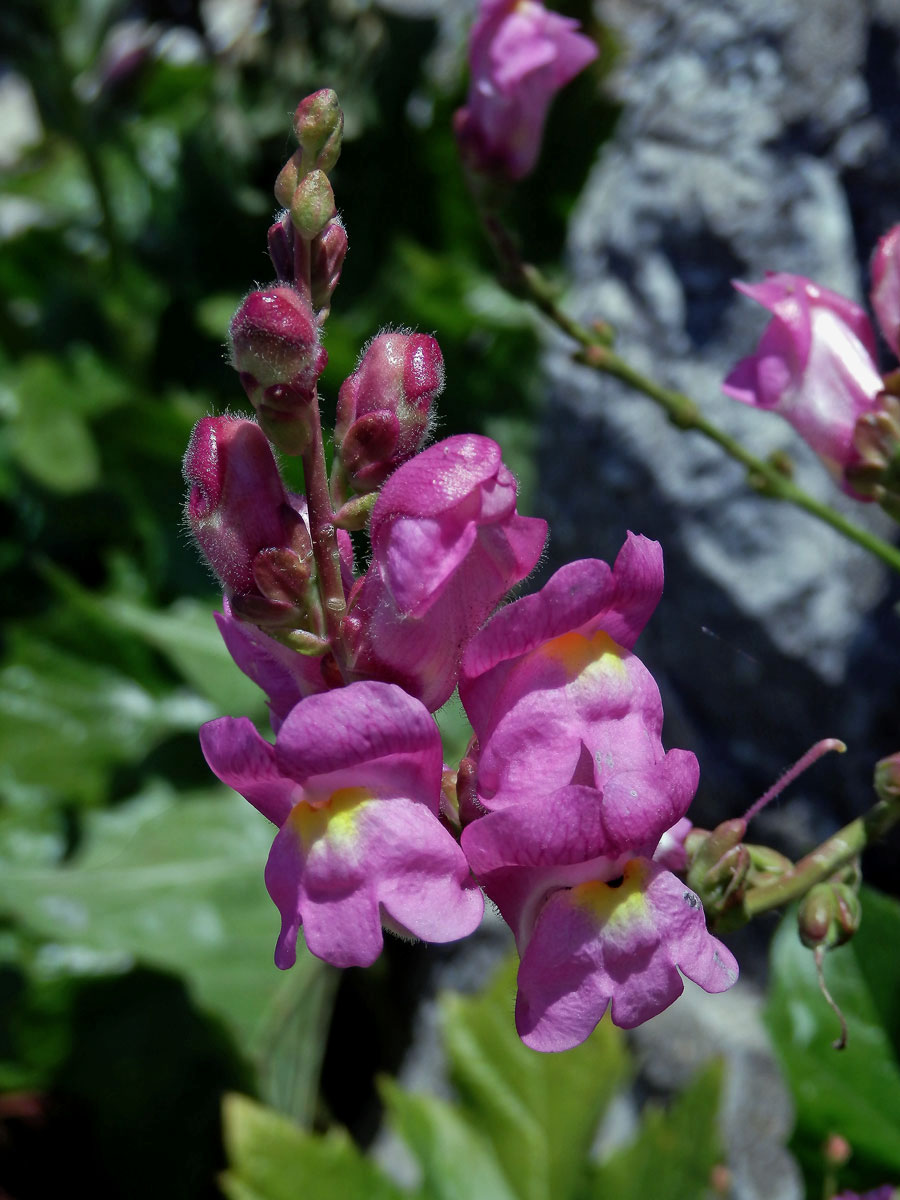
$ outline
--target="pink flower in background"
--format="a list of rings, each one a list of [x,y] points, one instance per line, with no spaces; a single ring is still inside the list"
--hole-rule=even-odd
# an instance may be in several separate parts
[[[900,223],[891,228],[879,241],[872,259],[871,270],[872,282],[871,301],[884,338],[895,355],[900,359]]]
[[[662,750],[662,705],[654,679],[630,648],[657,603],[662,589],[662,558],[658,544],[630,534],[612,569],[596,559],[563,566],[540,592],[503,608],[472,641],[464,657],[460,693],[477,738],[475,793],[484,813],[463,828],[462,844],[473,871],[514,932],[521,958],[516,1025],[525,1043],[539,1050],[563,1050],[584,1041],[611,1003],[613,1022],[629,1028],[659,1013],[684,990],[678,968],[708,991],[726,990],[737,978],[737,965],[725,947],[707,933],[701,901],[659,862],[650,861],[667,835],[676,843],[686,830],[683,819],[696,789],[699,770],[693,753]]]
[[[372,564],[350,599],[348,625],[357,675],[396,682],[434,711],[448,699],[456,685],[463,648],[509,590],[531,572],[541,554],[546,537],[546,522],[516,513],[516,482],[502,462],[498,444],[480,435],[456,435],[430,447],[399,468],[383,486],[371,517]]]
[[[737,288],[774,314],[754,354],[740,361],[725,379],[723,390],[736,400],[781,414],[819,455],[849,495],[857,495],[844,478],[844,471],[862,460],[852,442],[858,418],[876,407],[883,384],[875,359],[875,336],[865,311],[851,301],[800,276],[773,273],[759,284],[734,283]]]
[[[833,1197],[833,1200],[895,1200],[898,1194],[898,1190],[893,1187],[893,1185],[887,1184],[862,1194],[850,1191],[844,1191]]]
[[[479,17],[471,33],[469,48],[471,79],[466,106],[456,113],[454,125],[463,155],[476,170],[499,174],[517,181],[530,173],[537,162],[547,112],[554,95],[597,56],[597,46],[578,30],[578,22],[548,10],[537,0],[483,0]]]
[[[293,966],[300,925],[311,953],[338,967],[371,965],[383,949],[382,926],[431,942],[448,942],[468,935],[479,925],[484,905],[459,845],[439,821],[442,766],[441,740],[435,724],[424,706],[391,684],[362,682],[302,700],[283,720],[274,746],[260,737],[248,719],[221,718],[202,727],[201,744],[208,763],[218,777],[241,794],[279,828],[266,867],[266,886],[283,919],[274,959],[280,968]]]

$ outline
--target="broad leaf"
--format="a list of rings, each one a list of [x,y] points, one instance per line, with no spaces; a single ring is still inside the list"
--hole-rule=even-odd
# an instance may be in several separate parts
[[[125,806],[88,816],[84,847],[69,864],[38,869],[7,862],[0,873],[0,910],[17,918],[27,930],[48,940],[37,960],[47,971],[126,966],[134,959],[181,974],[201,1006],[225,1020],[243,1046],[256,1054],[268,1092],[268,1076],[277,1080],[278,1102],[298,1113],[303,1111],[315,1081],[322,1036],[321,1015],[330,993],[321,983],[322,964],[303,953],[290,973],[279,973],[271,960],[279,917],[264,888],[263,871],[273,832],[272,827],[236,794],[222,789],[179,798],[161,783]],[[303,1067],[291,1086],[266,1067],[283,1049],[273,1035],[291,1024],[298,1007],[303,1013],[302,1029],[291,1038],[291,1052]]]
[[[797,1105],[797,1133],[801,1137],[821,1142],[829,1133],[841,1133],[853,1147],[855,1159],[863,1157],[883,1166],[886,1173],[900,1178],[900,1070],[895,1052],[896,1032],[885,1029],[884,1019],[896,1020],[898,970],[895,951],[900,939],[900,904],[864,889],[862,922],[859,934],[850,943],[827,954],[823,965],[827,986],[846,1017],[850,1037],[843,1052],[832,1047],[839,1030],[837,1020],[818,988],[812,952],[800,944],[795,914],[785,917],[773,942],[770,998],[765,1017]]]
[[[424,1194],[430,1200],[516,1200],[518,1195],[510,1186],[486,1136],[467,1121],[458,1108],[437,1097],[404,1091],[390,1079],[384,1079],[381,1086],[392,1124],[410,1148],[422,1169]]]
[[[697,1200],[708,1192],[712,1168],[722,1160],[716,1123],[720,1095],[721,1064],[714,1063],[702,1071],[689,1087],[666,1110],[650,1105],[644,1107],[641,1128],[636,1140],[594,1170],[590,1195],[598,1200],[614,1197],[618,1200]]]
[[[370,1162],[362,1155],[344,1131],[334,1131],[324,1136],[308,1133],[283,1116],[237,1093],[226,1098],[224,1109],[224,1137],[229,1166],[219,1181],[228,1200],[324,1200],[409,1200],[409,1194],[398,1189]]]
[[[510,963],[497,975],[486,993],[475,997],[450,994],[443,999],[444,1026],[452,1077],[469,1121],[490,1139],[514,1194],[525,1200],[560,1200],[576,1194],[600,1117],[627,1074],[627,1058],[621,1033],[606,1020],[583,1045],[561,1054],[542,1054],[528,1048],[518,1039],[513,1020],[516,963]]]

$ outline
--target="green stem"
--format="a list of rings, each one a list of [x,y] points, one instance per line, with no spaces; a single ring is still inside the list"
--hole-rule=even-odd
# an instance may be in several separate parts
[[[900,574],[900,549],[860,526],[798,486],[775,465],[752,454],[737,440],[703,416],[696,404],[685,394],[664,387],[644,375],[612,350],[608,326],[589,328],[559,308],[554,290],[537,268],[522,261],[510,235],[493,213],[482,210],[482,219],[503,268],[503,282],[511,292],[529,300],[580,347],[575,360],[599,372],[612,376],[651,399],[665,411],[671,422],[680,428],[700,433],[746,467],[751,485],[763,495],[789,502],[807,512],[871,553]]]
[[[742,906],[744,914],[748,920],[764,912],[781,907],[804,896],[813,886],[829,878],[856,858],[868,846],[883,837],[888,830],[900,820],[900,804],[879,800],[867,813],[848,824],[797,863],[792,869],[773,881],[751,888],[745,895]]]

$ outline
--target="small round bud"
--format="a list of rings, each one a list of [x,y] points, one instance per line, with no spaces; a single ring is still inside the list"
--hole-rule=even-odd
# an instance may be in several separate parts
[[[429,336],[402,330],[382,332],[368,344],[356,370],[341,386],[338,401],[335,440],[353,485],[359,491],[374,491],[395,468],[413,456],[420,448],[429,428],[432,404],[444,385],[443,359],[437,342]]]
[[[881,760],[876,764],[874,776],[874,787],[879,799],[891,804],[896,804],[900,798],[900,753],[896,753]]]
[[[333,190],[326,174],[320,170],[315,170],[305,176],[299,183],[289,204],[292,223],[297,233],[307,240],[311,240],[321,233],[336,213]]]
[[[305,169],[327,171],[331,170],[339,158],[341,147],[344,119],[336,93],[331,89],[321,89],[303,99],[297,107],[294,118],[294,130],[303,153]]]
[[[229,333],[233,365],[239,372],[250,374],[263,389],[274,384],[293,382],[297,377],[317,379],[321,369],[319,365],[321,350],[318,343],[318,330],[311,311],[297,291],[291,287],[284,286],[253,292],[247,297],[232,320]]]
[[[822,946],[828,949],[841,945],[848,941],[858,929],[861,918],[861,907],[858,895],[853,889],[845,884],[826,881],[811,888],[801,903],[798,913],[799,936],[803,944],[812,949]]]
[[[290,207],[294,194],[302,176],[302,150],[297,150],[285,164],[276,179],[274,190],[274,194],[277,201],[284,208]]]

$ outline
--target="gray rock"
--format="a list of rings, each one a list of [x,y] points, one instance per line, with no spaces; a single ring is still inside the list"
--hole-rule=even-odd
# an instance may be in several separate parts
[[[721,394],[720,383],[732,364],[753,349],[767,314],[730,287],[731,278],[759,279],[767,268],[801,273],[860,300],[873,239],[869,222],[855,219],[867,182],[884,226],[900,217],[900,204],[886,212],[885,160],[900,162],[900,88],[872,72],[900,38],[900,9],[828,0],[811,7],[796,0],[611,0],[600,15],[619,29],[628,50],[612,84],[626,106],[615,139],[602,152],[572,217],[568,251],[573,286],[567,302],[583,319],[606,318],[616,326],[623,355],[656,379],[691,395],[711,419],[758,455],[788,451],[802,487],[890,539],[895,527],[882,513],[841,496],[815,457],[780,418],[744,407]],[[667,707],[669,743],[694,748],[702,764],[701,818],[708,821],[739,813],[792,761],[822,736],[842,736],[852,750],[795,784],[785,804],[793,819],[786,822],[776,812],[760,817],[757,837],[781,836],[788,852],[801,853],[819,835],[870,803],[873,761],[896,748],[897,630],[887,606],[897,587],[877,561],[802,511],[756,497],[739,466],[703,438],[673,429],[652,402],[572,362],[563,339],[550,335],[547,356],[552,391],[541,434],[541,488],[552,531],[550,567],[584,555],[615,556],[628,528],[659,539],[666,553],[667,586],[663,601],[638,647],[659,680]]]

